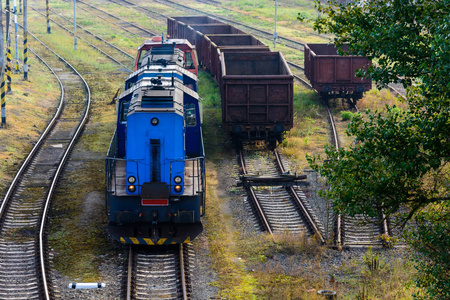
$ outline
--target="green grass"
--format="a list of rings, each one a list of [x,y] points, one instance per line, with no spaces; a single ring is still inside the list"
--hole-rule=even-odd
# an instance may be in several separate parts
[[[307,154],[322,153],[324,145],[329,142],[328,131],[328,127],[325,108],[318,102],[316,93],[306,89],[299,85],[295,85],[294,90],[294,127],[286,134],[285,139],[280,146],[281,153],[291,158],[295,163],[294,171],[303,172],[303,169],[308,168],[305,156]]]
[[[29,55],[29,64],[30,68],[28,81],[23,81],[23,74],[12,74],[12,94],[6,94],[6,127],[0,129],[0,193],[4,192],[7,185],[11,180],[20,166],[21,162],[31,149],[33,145],[33,142],[37,140],[56,110],[55,107],[60,98],[60,93],[59,86],[54,76],[33,55]]]
[[[203,133],[206,156],[212,159],[217,159],[221,158],[223,153],[220,149],[232,147],[226,132],[222,129],[222,120],[221,99],[219,89],[216,83],[209,74],[201,71],[199,74],[199,94],[202,98],[203,110]]]

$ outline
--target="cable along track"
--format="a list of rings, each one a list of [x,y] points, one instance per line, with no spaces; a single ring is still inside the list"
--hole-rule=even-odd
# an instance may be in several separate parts
[[[87,120],[90,106],[90,91],[86,82],[78,72],[66,61],[38,39],[37,37],[30,33],[40,44],[35,47],[42,56],[42,61],[52,61],[50,65],[44,62],[55,75],[60,83],[61,89],[61,97],[59,106],[53,118],[25,160],[12,182],[4,198],[0,208],[0,299],[50,299],[46,269],[46,250],[44,244],[44,234],[46,218],[52,195],[55,190],[58,179],[69,156]]]

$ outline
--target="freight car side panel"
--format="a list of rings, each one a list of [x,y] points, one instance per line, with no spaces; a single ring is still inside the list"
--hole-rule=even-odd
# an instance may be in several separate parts
[[[371,64],[368,58],[359,56],[342,56],[338,55],[337,50],[334,45],[322,44],[307,44],[305,48],[305,75],[310,81],[314,89],[322,93],[339,92],[343,91],[348,92],[356,92],[360,94],[371,89],[371,79],[363,78],[356,77],[356,71],[361,68],[366,67]]]
[[[233,124],[233,123],[246,124],[271,124],[280,123],[291,126],[291,117],[292,115],[290,99],[292,98],[292,89],[289,78],[276,80],[278,82],[261,78],[260,80],[237,80],[230,77],[224,77],[224,95],[227,101],[223,103],[223,110],[226,123]]]
[[[281,53],[277,52],[221,52],[222,72],[221,84],[223,121],[228,130],[235,134],[246,134],[248,138],[258,139],[262,137],[269,138],[276,136],[281,137],[283,132],[292,128],[293,122],[293,77]]]

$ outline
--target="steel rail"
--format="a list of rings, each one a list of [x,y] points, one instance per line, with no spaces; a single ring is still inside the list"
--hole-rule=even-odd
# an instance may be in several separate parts
[[[133,261],[132,263],[133,257],[133,248],[131,244],[129,247],[128,266],[127,275],[126,294],[126,300],[131,300],[131,289],[132,275],[132,271]]]
[[[81,0],[79,0],[77,1],[92,8],[103,12],[104,13],[125,23],[135,28],[145,32],[151,35],[152,36],[156,36],[157,34],[141,27],[135,24],[121,19],[115,16],[110,13],[97,8],[96,7]]]
[[[188,298],[186,284],[186,277],[185,270],[184,257],[183,244],[179,244],[180,265],[181,278],[182,292],[183,296],[183,300],[187,300]]]
[[[94,49],[98,51],[105,56],[111,60],[115,63],[120,65],[129,71],[132,72],[130,68],[126,66],[110,55],[106,53],[102,50],[88,41],[80,37],[78,37],[78,39],[84,41],[88,45]],[[54,20],[52,20],[52,22],[62,29],[71,34],[74,32],[67,28],[63,25],[59,23]],[[43,16],[46,16],[40,12],[36,9],[32,7],[32,9]]]
[[[28,155],[23,162],[21,166],[16,174],[13,179],[5,195],[0,208],[0,218],[2,218],[5,209],[20,179],[23,175],[26,169],[37,152],[42,145],[43,141],[48,135],[50,131],[53,127],[60,115],[62,110],[63,104],[64,90],[61,82],[54,71],[30,48],[30,51],[34,53],[52,72],[56,77],[60,85],[61,91],[61,95],[59,105],[52,119]]]
[[[248,190],[249,190],[252,201],[255,205],[256,210],[261,220],[266,231],[268,231],[270,235],[274,238],[273,232],[267,220],[267,218],[264,211],[260,205],[257,199],[256,193],[252,187],[249,187]],[[247,175],[247,170],[245,165],[245,161],[241,149],[239,152],[239,162],[241,166],[242,170],[243,175]]]
[[[53,178],[48,192],[43,211],[39,235],[39,245],[40,253],[39,253],[43,283],[44,287],[45,299],[49,300],[50,296],[47,282],[45,266],[44,247],[44,234],[47,215],[51,200],[59,178],[72,150],[82,131],[88,119],[89,115],[91,100],[91,93],[88,84],[78,71],[68,62],[34,35],[33,33],[29,32],[29,34],[55,55],[71,69],[72,69],[74,73],[80,77],[85,87],[87,94],[87,98],[86,100],[87,104],[84,115],[75,132],[61,160]]]
[[[328,105],[324,104],[327,110],[333,134],[333,138],[336,150],[337,152],[339,149],[339,142],[337,134],[336,125],[335,127],[334,119]],[[342,215],[338,214],[336,221],[336,242],[337,246],[342,244],[342,229],[341,231],[342,223]]]
[[[82,26],[78,24],[77,23],[77,27],[83,30],[97,39],[101,41],[111,47],[115,49],[124,55],[128,57],[134,61],[135,59],[136,58],[132,56],[123,50],[116,46],[112,44],[105,40],[101,37],[86,29]],[[54,13],[56,15],[68,21],[72,22],[73,21],[64,16],[58,13],[52,9],[49,10]]]
[[[308,224],[314,233],[318,238],[322,244],[326,244],[322,234],[316,225],[316,224],[310,214],[306,208],[306,207],[297,194],[292,185],[286,188],[288,188],[300,210],[300,212],[305,218]],[[285,173],[286,171],[282,162],[281,157],[278,151],[274,150],[274,153],[276,158],[277,164],[279,168],[282,173]]]
[[[131,32],[130,30],[110,21],[105,18],[98,15],[96,15],[94,16],[117,27],[134,36],[139,37],[141,37],[135,33]],[[95,9],[120,21],[126,22],[113,15],[98,8],[94,7],[90,7],[90,8]],[[87,9],[80,6],[79,9],[85,11],[89,13],[93,13]],[[78,1],[80,3],[85,4],[83,5],[88,5],[88,4]],[[68,2],[70,1],[65,1]]]
[[[273,33],[272,32],[268,32],[264,30],[252,27],[249,26],[239,22],[216,16],[213,17],[219,20],[222,20],[229,23],[233,23],[238,25],[260,33],[260,34],[264,34],[268,36],[273,37]],[[177,5],[189,10],[195,11],[195,12],[211,16],[211,14],[205,12],[194,8],[189,7],[185,5],[178,3],[174,1],[166,0],[162,1],[156,0],[154,1],[159,2],[167,6],[166,2],[174,4],[172,5]],[[283,40],[294,44],[304,48],[305,44],[305,43],[281,36],[278,36],[279,40]],[[125,2],[130,2],[131,4],[130,0]],[[120,1],[124,1],[126,0],[122,0]]]

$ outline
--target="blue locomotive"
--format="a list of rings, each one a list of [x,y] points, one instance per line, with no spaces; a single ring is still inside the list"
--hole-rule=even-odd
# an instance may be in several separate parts
[[[126,78],[124,90],[117,100],[117,127],[108,152],[106,162],[106,205],[109,216],[108,232],[115,239],[123,243],[153,245],[187,243],[202,232],[201,216],[204,212],[204,192],[205,188],[204,165],[204,152],[202,134],[202,111],[201,100],[197,93],[197,68],[195,50],[187,40],[167,40],[156,38],[143,43],[139,49],[137,70]]]

